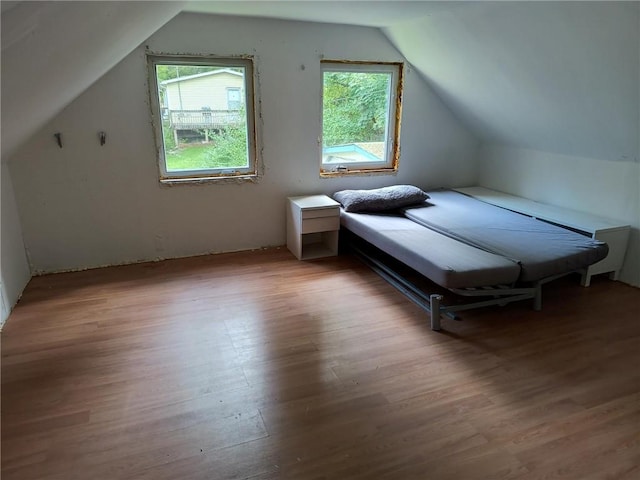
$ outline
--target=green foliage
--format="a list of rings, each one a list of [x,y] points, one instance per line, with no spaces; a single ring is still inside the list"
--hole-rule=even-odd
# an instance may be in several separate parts
[[[165,157],[168,171],[190,170],[197,170],[217,168],[229,168],[229,169],[246,167],[248,163],[248,154],[246,138],[246,126],[237,126],[228,128],[219,132],[209,131],[210,142],[199,144],[182,144],[176,148],[172,149],[165,147]]]
[[[164,81],[181,77],[185,77],[189,76],[223,69],[227,69],[241,73],[244,73],[244,68],[242,67],[210,66],[188,65],[166,65],[158,64],[156,67],[156,73],[158,84]]]
[[[244,167],[248,166],[247,130],[245,125],[240,126],[232,126],[221,131],[212,137],[213,147],[208,150],[207,155],[207,160],[208,166],[204,168]]]
[[[164,146],[165,152],[176,149],[176,146],[173,131],[170,127],[168,120],[163,120],[162,125],[162,129]]]
[[[323,145],[328,146],[360,142],[379,141],[384,141],[387,106],[387,100],[391,78],[389,74],[383,73],[348,72],[324,72],[323,106]]]
[[[197,144],[190,144],[188,145],[183,145],[173,150],[166,150],[165,153],[166,166],[168,171],[193,170],[201,169],[206,157],[206,151],[207,145]]]

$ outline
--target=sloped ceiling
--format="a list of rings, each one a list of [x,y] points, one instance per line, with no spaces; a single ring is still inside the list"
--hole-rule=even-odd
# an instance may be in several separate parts
[[[477,2],[464,8],[438,12],[428,16],[395,24],[384,29],[387,36],[467,125],[484,141],[563,154],[609,160],[638,161],[640,145],[640,2]]]
[[[244,0],[210,1],[193,0],[186,2],[184,10],[199,13],[208,13],[228,15],[263,17],[294,20],[326,23],[381,27],[390,26],[402,21],[421,17],[436,12],[463,8],[473,2],[431,1],[373,0],[344,0],[340,1],[330,0],[317,1],[299,0],[275,1],[248,1]]]
[[[6,2],[2,1],[2,93],[2,162],[6,161],[12,152],[99,78],[108,71],[147,38],[183,9],[183,2],[159,2],[152,5],[147,2]]]
[[[180,11],[266,17],[379,27],[441,96],[463,122],[483,140],[558,153],[615,160],[638,160],[640,147],[640,2],[515,2],[333,1],[238,1],[139,2],[2,2],[2,160],[124,57]]]

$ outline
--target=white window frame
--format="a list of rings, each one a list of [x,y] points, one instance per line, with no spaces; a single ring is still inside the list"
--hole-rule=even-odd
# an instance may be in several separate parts
[[[321,60],[321,130],[320,153],[320,170],[321,176],[334,176],[338,175],[379,172],[383,173],[396,172],[398,168],[403,85],[403,62],[376,62],[333,60]],[[391,73],[391,79],[387,101],[387,115],[385,129],[385,142],[384,157],[383,161],[365,162],[324,163],[323,148],[324,142],[322,138],[324,131],[324,72],[384,73]]]
[[[160,178],[161,183],[174,183],[226,180],[248,180],[253,181],[259,177],[259,171],[257,119],[258,117],[255,85],[257,85],[253,56],[225,57],[193,55],[175,55],[147,53],[150,104],[155,137]],[[243,89],[245,93],[245,109],[247,129],[248,167],[232,169],[220,168],[173,171],[167,171],[162,126],[161,107],[159,103],[158,83],[156,73],[156,65],[186,65],[232,67],[245,67],[244,84]]]

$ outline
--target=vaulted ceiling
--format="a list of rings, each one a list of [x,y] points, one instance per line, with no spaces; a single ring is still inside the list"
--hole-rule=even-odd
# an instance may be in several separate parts
[[[16,149],[75,98],[169,20],[182,11],[210,14],[253,16],[378,27],[455,112],[459,119],[483,141],[566,154],[611,160],[639,161],[640,141],[640,2],[497,2],[351,1],[340,2],[204,1],[176,2],[50,2],[2,1],[2,161],[6,161]]]
[[[11,2],[5,7],[3,1],[1,41],[2,47],[1,107],[2,123],[2,161],[6,162],[14,151],[91,85],[153,33],[181,11],[183,4],[170,2],[154,2],[151,8],[148,2],[34,2]]]
[[[640,2],[479,2],[462,9],[440,12],[433,15],[392,25],[384,30],[388,37],[466,124],[484,141],[569,155],[619,161],[638,160],[640,121]]]

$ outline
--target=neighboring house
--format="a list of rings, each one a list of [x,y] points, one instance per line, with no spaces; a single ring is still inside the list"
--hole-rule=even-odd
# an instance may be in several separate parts
[[[213,71],[169,80],[160,83],[160,88],[164,93],[163,118],[168,119],[170,127],[176,137],[179,130],[216,130],[237,123],[239,119],[238,111],[242,106],[244,81],[242,73],[228,69],[221,69]]]

